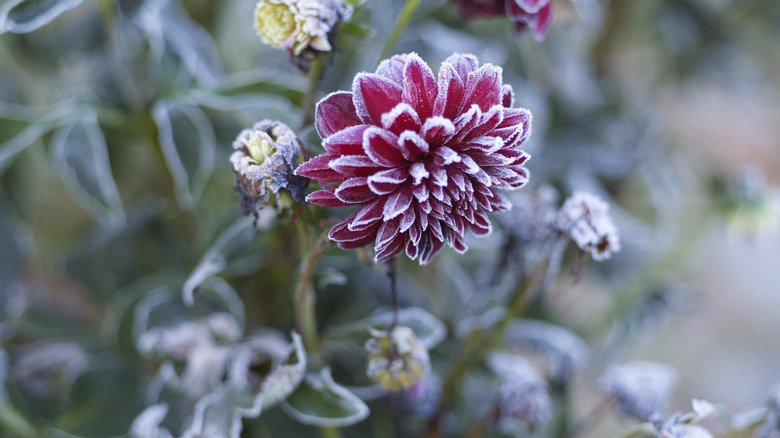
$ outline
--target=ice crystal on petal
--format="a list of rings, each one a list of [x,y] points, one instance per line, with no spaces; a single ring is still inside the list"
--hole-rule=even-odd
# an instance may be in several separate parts
[[[255,26],[258,33],[264,42],[270,45],[288,50],[293,55],[298,56],[307,48],[318,51],[330,51],[333,32],[341,22],[350,20],[352,13],[352,6],[344,0],[261,0],[257,5],[255,13]]]
[[[304,190],[308,183],[308,179],[295,175],[294,170],[304,158],[306,150],[295,134],[287,125],[272,120],[262,120],[251,129],[242,131],[233,144],[235,150],[230,159],[236,175],[235,191],[242,196],[241,205],[244,215],[253,214],[257,219],[266,204],[271,204],[280,210],[291,206],[293,200],[304,204]]]
[[[529,27],[534,38],[538,41],[543,40],[546,32],[552,22],[552,0],[450,0],[458,6],[461,14],[465,19],[480,18],[488,18],[505,15],[514,23],[516,32],[520,32]]]
[[[611,367],[605,375],[601,377],[599,383],[603,390],[616,398],[621,411],[627,415],[637,417],[642,420],[647,421],[654,414],[663,414],[666,410],[667,400],[671,391],[677,382],[677,372],[669,366],[657,363],[640,361],[641,362],[633,362]]]
[[[595,260],[599,261],[609,258],[611,254],[620,250],[620,240],[615,227],[609,215],[609,206],[606,202],[591,194],[583,192],[577,192],[564,203],[558,215],[556,225],[559,230],[570,237],[583,251],[589,252]]]
[[[334,227],[328,236],[345,250],[373,244],[377,263],[404,253],[426,265],[446,244],[461,253],[467,250],[464,239],[467,229],[479,236],[492,232],[487,213],[506,210],[510,205],[498,191],[517,189],[528,181],[528,172],[524,165],[530,156],[520,148],[530,134],[531,114],[527,109],[511,108],[510,87],[502,84],[502,69],[490,64],[480,66],[473,55],[455,54],[443,62],[437,76],[416,53],[395,56],[380,63],[376,73],[359,73],[354,80],[351,92],[334,92],[317,104],[316,125],[327,153],[300,165],[295,174],[318,180],[322,189],[306,197],[309,202],[330,207],[357,205],[359,210]]]

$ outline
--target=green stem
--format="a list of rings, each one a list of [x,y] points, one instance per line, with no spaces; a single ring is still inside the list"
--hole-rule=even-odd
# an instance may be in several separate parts
[[[405,28],[418,5],[421,0],[407,0],[406,4],[399,17],[392,32],[389,37],[379,58],[379,61],[389,58],[393,50],[398,39]]]
[[[0,399],[0,429],[22,438],[38,438],[42,436],[29,421],[8,402]]]
[[[307,223],[300,223],[298,228],[303,254],[307,254],[306,260],[297,283],[295,293],[295,303],[296,325],[303,338],[304,344],[308,352],[314,352],[319,351],[320,343],[317,331],[315,311],[315,299],[312,284],[314,270],[322,253],[329,243],[327,230],[320,236],[311,251],[307,251],[308,239]]]
[[[339,429],[335,427],[331,426],[322,426],[320,429],[322,433],[323,438],[341,438],[341,435]]]
[[[304,95],[301,107],[301,123],[300,128],[302,129],[308,126],[314,119],[314,114],[317,95],[321,83],[323,72],[323,65],[320,57],[315,58],[310,67],[308,87],[306,94]]]

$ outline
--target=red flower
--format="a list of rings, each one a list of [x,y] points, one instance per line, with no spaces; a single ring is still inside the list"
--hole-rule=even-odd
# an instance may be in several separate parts
[[[317,104],[315,124],[327,153],[316,157],[297,168],[296,174],[318,180],[322,189],[309,195],[306,200],[324,207],[360,206],[359,210],[331,229],[329,237],[346,250],[374,243],[376,262],[388,260],[404,251],[412,260],[418,257],[421,264],[428,263],[446,243],[462,254],[467,248],[463,241],[466,228],[478,235],[487,235],[492,229],[486,213],[508,209],[510,205],[495,189],[517,189],[526,183],[528,174],[523,164],[530,156],[519,148],[530,133],[531,113],[525,109],[511,108],[513,94],[510,85],[502,85],[502,69],[490,64],[480,66],[473,55],[454,54],[442,64],[437,79],[427,64],[415,52],[382,61],[375,74],[361,73],[354,78],[352,92],[334,92]]]
[[[552,0],[451,0],[459,6],[461,15],[466,18],[488,18],[506,14],[515,24],[515,28],[518,32],[523,30],[527,27],[530,28],[532,34],[537,41],[543,40],[546,32],[552,21]]]

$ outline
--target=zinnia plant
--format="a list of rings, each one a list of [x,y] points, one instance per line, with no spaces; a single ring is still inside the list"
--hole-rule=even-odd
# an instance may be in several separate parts
[[[307,201],[326,207],[358,206],[359,210],[332,228],[328,236],[344,249],[352,249],[373,243],[377,262],[388,260],[405,251],[408,257],[426,265],[447,244],[460,253],[468,250],[463,238],[467,229],[479,236],[492,232],[487,213],[509,209],[509,203],[497,190],[517,189],[528,181],[528,171],[522,166],[530,156],[520,148],[530,133],[531,113],[526,109],[512,108],[513,94],[510,86],[502,84],[502,69],[489,63],[480,67],[474,55],[454,54],[442,63],[437,79],[427,64],[414,52],[382,61],[375,74],[361,73],[354,78],[352,92],[335,92],[323,99],[316,107],[316,126],[327,152],[303,164],[295,173],[320,181],[321,189],[309,195]]]

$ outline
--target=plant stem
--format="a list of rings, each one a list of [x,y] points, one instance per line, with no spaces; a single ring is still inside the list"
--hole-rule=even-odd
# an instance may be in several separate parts
[[[393,50],[398,39],[405,28],[418,5],[420,0],[407,0],[406,4],[399,17],[392,32],[389,37],[379,58],[380,61],[389,57]]]
[[[339,429],[335,427],[331,426],[321,426],[320,429],[322,433],[323,438],[341,438],[341,435]]]
[[[611,404],[616,399],[613,397],[609,397],[582,418],[578,420],[566,431],[565,438],[573,438],[586,432],[591,428]]]
[[[387,275],[390,280],[390,290],[392,299],[393,317],[388,330],[388,337],[392,340],[392,334],[398,323],[399,317],[399,302],[396,284],[397,270],[395,257],[387,262]]]
[[[320,57],[318,56],[312,63],[310,67],[309,76],[308,88],[301,105],[301,123],[300,128],[302,129],[308,126],[314,119],[314,114],[317,95],[321,83],[323,72],[323,65]]]
[[[480,438],[485,436],[488,431],[492,429],[500,416],[500,406],[498,402],[495,402],[483,416],[478,423],[473,426],[466,434],[464,438]]]
[[[314,247],[311,251],[303,251],[307,256],[295,289],[295,305],[296,325],[303,338],[304,344],[308,352],[315,352],[319,350],[320,345],[316,324],[316,318],[314,309],[315,301],[312,285],[312,279],[315,267],[322,253],[329,243],[327,230],[320,235]],[[307,223],[301,223],[298,227],[302,247],[308,246],[307,231]]]

